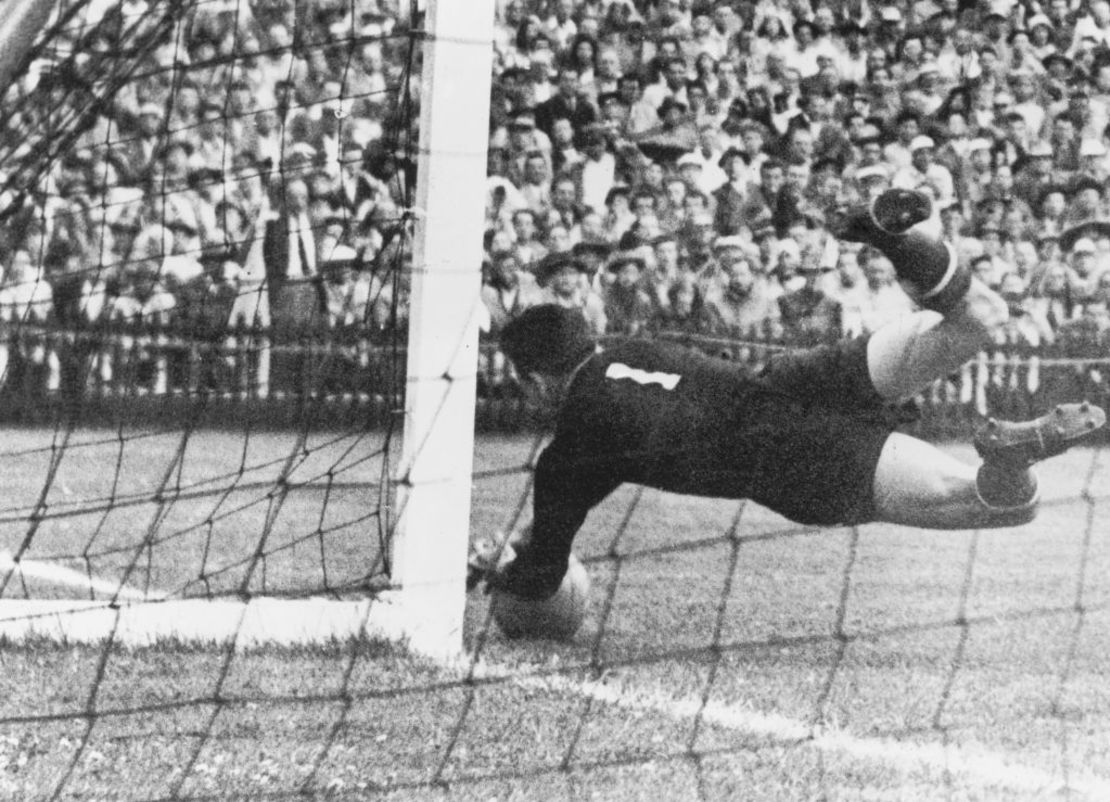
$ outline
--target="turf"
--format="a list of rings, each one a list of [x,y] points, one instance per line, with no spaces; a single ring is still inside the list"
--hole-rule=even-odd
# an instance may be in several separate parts
[[[508,641],[489,625],[486,598],[472,595],[467,614],[467,659],[454,666],[435,665],[382,642],[342,642],[326,648],[238,652],[168,643],[138,650],[33,643],[4,645],[0,660],[0,799],[519,799],[523,800],[1110,799],[1110,553],[1105,463],[1098,451],[1078,450],[1042,473],[1044,505],[1038,521],[1009,531],[933,533],[885,525],[821,530],[796,526],[755,505],[681,498],[624,487],[592,515],[576,546],[593,582],[590,616],[570,643]],[[170,435],[150,439],[117,481],[142,497],[171,487],[175,504],[146,499],[129,506],[108,504],[114,524],[95,528],[104,512],[42,521],[28,552],[43,560],[92,553],[118,579],[126,554],[152,585],[202,593],[197,570],[213,587],[234,589],[246,581],[240,563],[266,525],[267,494],[289,453],[310,482],[288,493],[266,553],[268,586],[304,588],[321,579],[324,558],[344,581],[362,576],[376,540],[366,535],[369,491],[381,442],[372,438],[294,442],[273,433],[253,439],[244,462],[242,440],[207,432],[188,444],[181,477],[163,483],[160,470],[181,450]],[[472,529],[477,534],[511,526],[525,490],[532,440],[484,437],[478,444]],[[9,510],[0,546],[18,548],[51,458],[40,451],[2,479]],[[259,487],[236,490],[262,508],[222,519],[214,497],[188,500],[178,489],[247,463]],[[77,449],[57,469],[50,504],[125,497],[109,478],[79,471]],[[169,564],[133,559],[135,532],[159,534]],[[9,582],[8,593],[62,594],[62,588]],[[121,448],[111,442],[87,458],[102,465]],[[211,516],[217,537],[193,535]],[[970,459],[966,446],[948,449]]]

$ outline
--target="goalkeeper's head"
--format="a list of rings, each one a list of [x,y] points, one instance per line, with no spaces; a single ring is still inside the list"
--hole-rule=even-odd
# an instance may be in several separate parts
[[[546,376],[561,376],[569,374],[591,354],[596,350],[597,344],[589,332],[584,316],[580,310],[567,308],[554,304],[545,304],[529,308],[503,328],[500,337],[501,349],[513,363],[521,377],[536,373]]]

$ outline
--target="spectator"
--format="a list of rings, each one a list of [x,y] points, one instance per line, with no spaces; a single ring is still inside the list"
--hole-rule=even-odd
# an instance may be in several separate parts
[[[1026,345],[1035,348],[1045,344],[1051,344],[1055,338],[1054,331],[1043,306],[1033,302],[1028,293],[1028,287],[1024,279],[1016,273],[1010,272],[1002,277],[999,287],[999,293],[1008,305],[1009,317],[999,334],[1003,342]]]
[[[320,322],[323,311],[322,299],[315,281],[318,275],[317,262],[318,258],[314,228],[309,215],[309,189],[303,180],[295,179],[285,183],[279,206],[272,218],[265,222],[264,249],[270,308],[275,326],[286,328],[301,328]]]
[[[585,268],[581,277],[584,292],[602,295],[604,283],[602,269],[613,249],[611,245],[603,239],[585,239],[575,243],[571,249],[572,256],[580,260]]]
[[[660,120],[657,113],[658,105],[652,105],[652,101],[644,96],[642,80],[638,76],[625,73],[618,82],[618,90],[621,102],[628,110],[626,133],[630,136],[640,135],[658,126]]]
[[[1083,176],[1077,179],[1070,188],[1070,198],[1067,206],[1061,218],[1061,226],[1065,229],[1106,218],[1102,206],[1105,190],[1104,184],[1092,177]]]
[[[1069,280],[1071,296],[1084,302],[1095,294],[1099,279],[1102,272],[1098,267],[1096,255],[1097,253],[1094,241],[1087,237],[1080,237],[1073,245],[1070,254],[1070,263]]]
[[[684,60],[677,55],[665,61],[661,70],[659,82],[645,87],[643,91],[643,99],[658,111],[660,119],[664,116],[662,108],[664,101],[671,101],[668,107],[681,108],[684,112],[689,106],[687,95],[687,66]]]
[[[486,218],[487,229],[505,229],[511,227],[513,214],[527,205],[519,189],[507,176],[508,161],[505,149],[490,145],[487,157],[487,185]],[[382,200],[382,193],[375,191],[373,195],[375,205]],[[365,214],[357,214],[360,219],[365,218]]]
[[[1032,209],[1040,208],[1041,193],[1054,185],[1055,178],[1052,168],[1053,151],[1051,145],[1043,140],[1032,144],[1026,153],[1025,158],[1015,168],[1013,187],[1014,195],[1022,200]]]
[[[538,216],[532,208],[523,208],[514,213],[512,217],[512,226],[515,239],[513,250],[521,265],[527,270],[532,270],[547,254],[547,248],[539,241],[540,232],[538,224]]]
[[[841,311],[841,328],[845,336],[854,336],[864,332],[863,316],[867,301],[867,283],[859,263],[856,249],[838,248],[835,271],[825,277],[825,281],[820,285],[823,292],[839,304]]]
[[[603,301],[597,294],[590,290],[582,280],[587,271],[586,263],[571,253],[551,253],[538,264],[536,271],[536,280],[543,289],[542,302],[553,303],[569,308],[577,308],[581,311],[590,331],[597,335],[604,334],[607,329],[607,321]]]
[[[699,143],[696,125],[687,113],[688,105],[672,96],[666,96],[657,109],[658,125],[643,132],[635,137],[638,146],[643,153],[660,164],[673,165],[680,155],[693,151]]]
[[[1107,296],[1105,292],[1090,298],[1083,304],[1080,312],[1070,319],[1061,323],[1056,332],[1056,337],[1066,355],[1073,358],[1101,359],[1105,358],[1110,330],[1110,308]]]
[[[102,354],[100,364],[100,379],[107,384],[118,374],[122,374],[124,383],[161,395],[167,393],[169,378],[164,329],[171,323],[176,300],[158,280],[157,267],[149,261],[140,261],[132,264],[120,274],[116,294],[109,296],[104,315],[108,323],[123,324],[124,333],[141,326],[138,334],[123,333],[114,341],[110,341],[108,350]]]
[[[759,182],[749,186],[741,213],[741,218],[752,231],[771,223],[774,211],[778,203],[778,196],[785,179],[785,167],[778,159],[766,159],[761,166]],[[726,235],[733,233],[722,227],[722,233]]]
[[[547,158],[539,151],[531,151],[526,158],[519,188],[522,197],[527,208],[532,211],[537,218],[543,217],[551,206],[551,178],[549,171]]]
[[[229,249],[220,251],[214,250],[204,254],[202,272],[179,284],[174,292],[175,300],[170,319],[189,336],[214,345],[224,340],[236,295],[239,267],[234,251]],[[195,376],[191,374],[190,368],[179,359],[172,359],[170,382],[172,386],[185,387],[194,392],[198,386],[215,391],[227,389],[231,382],[231,368],[215,348],[201,348],[200,353],[201,360]]]
[[[657,313],[662,314],[668,313],[671,300],[671,291],[674,286],[686,272],[681,264],[679,247],[676,236],[672,234],[663,234],[652,240],[653,262],[645,277],[645,283]]]
[[[863,296],[861,307],[861,324],[864,332],[874,331],[885,323],[914,310],[913,302],[897,282],[893,267],[887,258],[873,249],[867,249],[859,253],[866,282],[866,292]]]
[[[712,217],[707,213],[698,216],[687,217],[682,230],[678,234],[679,246],[687,269],[703,277],[712,276],[716,270],[716,264],[712,252],[712,245],[716,237]]]
[[[955,198],[955,184],[951,173],[947,167],[938,163],[934,159],[936,144],[932,138],[922,135],[914,138],[910,144],[910,165],[897,171],[891,181],[891,186],[908,189],[929,190],[940,205],[944,205]]]
[[[580,84],[580,76],[575,68],[567,66],[559,70],[556,79],[556,93],[547,100],[537,104],[535,108],[535,123],[537,128],[547,135],[549,139],[553,138],[553,131],[556,120],[561,119],[569,120],[574,130],[580,131],[588,125],[597,121],[597,111],[586,96]]]
[[[559,118],[554,121],[551,139],[552,143],[551,163],[554,174],[564,173],[579,166],[584,159],[583,153],[579,150],[576,140],[577,135],[570,120],[566,118]]]
[[[206,272],[201,261],[197,226],[194,218],[185,213],[166,221],[166,227],[171,233],[169,248],[158,269],[158,273],[169,292],[176,293],[178,289],[200,277]]]
[[[712,193],[716,211],[715,228],[724,235],[736,235],[746,223],[745,210],[749,188],[748,156],[738,148],[732,146],[721,156],[719,163],[726,177],[726,182]]]
[[[747,258],[734,258],[723,265],[723,283],[714,289],[711,285],[705,292],[706,313],[711,329],[718,333],[745,336],[778,336],[780,314],[776,298],[766,291],[763,284],[758,281]]]
[[[552,148],[552,144],[546,133],[537,129],[535,114],[530,108],[517,108],[511,115],[505,132],[495,132],[491,144],[497,147],[504,147],[508,163],[505,175],[518,187],[523,179],[525,164],[530,154],[540,152],[550,163]]]
[[[637,335],[646,330],[652,318],[654,310],[651,296],[642,288],[642,280],[647,267],[644,258],[637,253],[624,251],[613,254],[606,268],[613,278],[605,294],[605,313],[609,332],[628,335]]]
[[[328,251],[321,264],[327,324],[333,328],[349,328],[363,325],[369,320],[371,302],[379,289],[356,250],[350,246],[339,244]]]
[[[785,335],[795,342],[811,345],[824,342],[831,342],[839,338],[843,331],[843,310],[841,304],[821,288],[821,282],[827,269],[822,266],[816,258],[804,258],[798,271],[805,282],[794,291],[788,291],[778,299],[780,317]]]
[[[608,197],[618,178],[618,168],[617,159],[610,150],[605,130],[592,124],[586,128],[582,135],[582,144],[584,155],[576,170],[580,196],[585,206],[599,213],[605,212]]]
[[[33,396],[58,390],[61,385],[61,366],[58,354],[45,327],[55,321],[54,300],[51,285],[47,282],[43,266],[35,261],[28,250],[20,249],[13,253],[0,288],[0,322],[4,326],[3,338],[0,342],[0,377],[10,386],[19,386],[23,392]]]
[[[895,119],[895,128],[896,138],[883,149],[883,159],[897,170],[913,167],[913,144],[921,134],[920,115],[914,111],[907,109],[900,112]]]
[[[703,296],[696,278],[692,273],[683,272],[667,291],[666,305],[657,307],[653,319],[653,327],[657,330],[698,332],[704,329],[707,325],[706,313]]]
[[[125,168],[119,177],[121,182],[135,186],[148,186],[152,178],[157,159],[164,145],[166,109],[153,101],[143,104],[138,110],[134,123],[134,128],[116,145],[118,162]]]

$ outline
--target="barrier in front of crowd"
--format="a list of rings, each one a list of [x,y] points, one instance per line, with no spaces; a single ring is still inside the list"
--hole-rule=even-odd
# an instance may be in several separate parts
[[[254,328],[206,331],[185,327],[121,322],[77,329],[48,325],[8,324],[0,331],[0,420],[6,424],[55,422],[60,414],[89,425],[181,420],[193,425],[225,426],[354,425],[370,428],[400,423],[405,375],[403,339],[354,325],[281,330]],[[937,380],[916,399],[919,416],[909,429],[932,438],[965,437],[987,415],[1026,420],[1056,402],[1084,399],[1110,406],[1110,339],[1096,330],[1054,344],[1033,346],[1007,336],[947,377]],[[558,401],[558,389],[521,381],[494,342],[485,342],[479,362],[477,426],[488,431],[540,430],[551,423]],[[765,332],[746,332],[727,337],[675,332],[653,334],[759,369],[774,354],[797,345]]]

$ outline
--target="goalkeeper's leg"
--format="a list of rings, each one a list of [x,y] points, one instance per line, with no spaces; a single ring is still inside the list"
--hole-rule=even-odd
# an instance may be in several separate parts
[[[837,224],[839,236],[875,247],[890,259],[899,278],[925,309],[881,328],[867,340],[867,371],[875,390],[883,398],[893,402],[914,394],[936,379],[955,370],[993,341],[993,332],[1007,319],[1007,306],[995,292],[971,276],[966,266],[958,264],[954,248],[925,230],[932,211],[928,195],[904,190],[889,190],[868,206],[850,210]],[[876,465],[873,496],[878,520],[932,528],[963,528],[1013,525],[1030,520],[1036,512],[1037,484],[1030,466],[1065,449],[1105,423],[1104,411],[1086,404],[1061,406],[1036,420],[1023,424],[992,422],[975,440],[984,462],[980,467],[966,465],[926,443],[897,433],[890,435]]]
[[[973,278],[966,265],[960,265],[953,247],[929,231],[933,206],[927,194],[896,189],[886,191],[870,204],[849,210],[834,221],[834,230],[842,238],[871,246],[889,258],[902,284],[926,311],[906,316],[875,331],[868,344],[868,368],[876,390],[885,398],[895,400],[914,394],[936,378],[955,370],[991,341],[993,332],[1008,318],[1006,303],[988,287]]]
[[[928,528],[949,529],[1003,527],[1023,524],[1035,518],[1039,499],[1037,482],[1032,465],[1061,453],[1076,442],[1104,426],[1106,417],[1102,409],[1087,403],[1061,405],[1035,420],[1019,423],[990,420],[975,437],[976,448],[983,460],[979,467],[964,463],[923,441],[898,433],[889,435],[875,468],[874,487],[875,517],[881,521]]]

